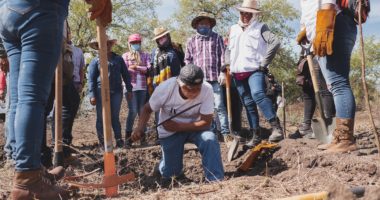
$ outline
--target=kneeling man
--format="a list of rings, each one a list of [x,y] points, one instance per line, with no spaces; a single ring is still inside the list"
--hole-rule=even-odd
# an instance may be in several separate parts
[[[133,141],[139,140],[144,133],[144,128],[150,117],[150,113],[159,111],[159,125],[158,130],[162,152],[162,159],[159,166],[159,171],[164,179],[168,179],[174,176],[178,176],[182,175],[184,146],[186,142],[194,143],[198,148],[202,156],[202,162],[206,179],[210,181],[224,180],[224,172],[221,157],[220,148],[217,137],[213,132],[209,131],[213,117],[214,107],[213,91],[212,86],[208,83],[203,81],[204,75],[201,68],[190,64],[182,68],[178,77],[171,78],[159,85],[154,91],[149,101],[145,106],[140,116],[138,126],[133,133],[132,137]],[[169,120],[167,120],[173,116],[176,116]]]

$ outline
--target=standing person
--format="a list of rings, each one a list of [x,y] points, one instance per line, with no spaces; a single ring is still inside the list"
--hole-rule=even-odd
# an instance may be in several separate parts
[[[223,39],[220,35],[213,31],[212,29],[216,24],[216,20],[208,13],[203,12],[193,19],[191,25],[198,32],[188,40],[186,48],[185,59],[185,64],[194,64],[201,67],[205,75],[205,80],[213,86],[214,106],[220,122],[221,128],[221,134],[224,136],[225,142],[231,141],[233,137],[229,137],[229,129],[226,108],[222,96],[222,88],[221,84],[225,84],[225,73],[220,71],[221,67],[224,63],[224,55],[225,47]]]
[[[121,105],[123,96],[122,79],[124,83],[127,91],[127,100],[130,101],[132,97],[132,87],[129,73],[124,62],[123,58],[112,51],[112,47],[116,42],[116,40],[112,39],[107,41],[107,46],[108,64],[109,72],[108,74],[109,78],[110,104],[112,127],[114,132],[114,136],[116,141],[116,147],[121,148],[124,146],[124,142],[122,138],[121,131],[121,126],[119,118]],[[97,115],[96,124],[97,135],[101,146],[104,148],[103,126],[102,113],[101,90],[101,84],[100,69],[99,58],[95,57],[91,62],[88,67],[89,73],[88,71],[89,76],[88,81],[89,92],[90,102],[92,105],[96,105],[96,111]],[[93,49],[98,50],[98,44],[95,40],[88,45]]]
[[[9,116],[8,133],[15,138],[15,150],[16,154],[15,159],[15,172],[11,194],[13,200],[38,198],[39,199],[68,199],[68,193],[61,187],[55,185],[52,175],[57,175],[55,171],[47,172],[41,168],[41,163],[40,158],[44,118],[44,106],[49,95],[51,84],[60,53],[62,41],[63,23],[67,15],[69,0],[63,0],[55,1],[49,0],[29,1],[13,0],[11,1],[0,1],[0,37],[2,38],[10,63],[10,81],[9,85],[10,99],[10,107]],[[100,17],[103,24],[106,25],[111,21],[112,6],[110,1],[87,1],[92,4],[91,10],[93,19]]]
[[[82,85],[84,76],[83,72],[84,64],[85,66],[83,53],[81,49],[73,45],[71,39],[71,32],[69,27],[67,24],[67,36],[64,53],[63,60],[63,70],[62,105],[62,137],[64,145],[63,150],[64,158],[67,159],[71,157],[71,150],[69,146],[72,142],[73,137],[72,134],[72,129],[76,115],[78,111],[80,102],[80,94],[82,90]],[[54,143],[55,133],[55,121],[53,117],[52,130],[52,137]],[[52,90],[52,95],[55,95],[54,90]]]
[[[301,0],[301,19],[302,29],[298,36],[298,41],[306,42],[309,41],[313,44],[313,53],[317,56],[320,67],[329,89],[333,95],[336,113],[336,128],[333,134],[333,141],[329,144],[321,145],[317,148],[331,153],[338,152],[346,152],[356,150],[355,140],[353,135],[354,127],[355,110],[356,104],[349,81],[350,63],[351,54],[356,40],[357,31],[354,18],[340,9],[335,0],[322,0],[318,1],[310,0]]]
[[[133,141],[140,139],[144,133],[144,128],[149,119],[152,112],[160,112],[160,123],[177,113],[185,110],[183,109],[192,108],[187,111],[166,122],[158,128],[162,153],[162,159],[159,165],[159,170],[165,182],[171,181],[171,177],[182,176],[184,145],[187,142],[192,142],[197,146],[202,156],[202,162],[207,181],[214,181],[223,180],[224,173],[219,144],[216,136],[213,132],[209,131],[213,116],[213,91],[211,85],[203,81],[204,75],[201,69],[197,66],[189,64],[182,68],[179,76],[171,78],[159,85],[153,93],[149,101],[145,106],[139,119],[138,127],[134,131],[132,137]]]
[[[128,107],[129,111],[126,123],[126,130],[125,143],[126,147],[130,147],[133,141],[130,139],[133,128],[133,125],[137,114],[140,116],[143,106],[146,102],[147,94],[147,85],[146,81],[147,77],[147,72],[150,67],[150,57],[149,53],[143,52],[141,46],[142,38],[140,34],[133,34],[129,36],[128,41],[129,45],[128,46],[130,51],[126,53],[122,56],[130,75],[131,79],[131,83],[133,87],[132,91],[132,98],[128,103]]]
[[[280,46],[280,42],[275,35],[271,33],[267,25],[258,21],[257,15],[263,11],[258,9],[257,0],[244,0],[243,5],[237,8],[240,12],[240,18],[237,24],[233,25],[230,30],[230,36],[229,43],[231,66],[231,72],[235,79],[236,85],[245,107],[249,115],[251,130],[253,137],[245,146],[252,147],[258,144],[261,140],[259,129],[259,117],[257,107],[258,106],[266,119],[270,124],[272,128],[272,132],[269,138],[269,142],[278,142],[284,138],[279,120],[274,109],[271,99],[266,95],[265,74],[268,70],[268,67]]]

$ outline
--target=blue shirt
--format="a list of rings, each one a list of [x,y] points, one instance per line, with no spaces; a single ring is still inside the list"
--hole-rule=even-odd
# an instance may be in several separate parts
[[[111,57],[108,61],[108,72],[110,92],[111,94],[113,93],[122,92],[122,78],[124,82],[128,92],[132,92],[132,87],[129,73],[127,69],[124,61],[121,56],[114,53],[112,53]],[[91,98],[96,96],[97,88],[101,87],[100,71],[99,58],[97,57],[93,59],[88,67],[88,73],[89,77],[88,81],[89,93],[89,97]]]

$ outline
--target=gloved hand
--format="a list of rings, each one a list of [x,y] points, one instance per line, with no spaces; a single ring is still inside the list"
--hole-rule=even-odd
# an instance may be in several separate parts
[[[218,83],[221,85],[225,85],[226,81],[226,77],[225,73],[221,72],[219,76],[218,77]]]
[[[100,18],[101,24],[106,27],[112,20],[112,5],[111,0],[84,0],[89,4],[91,4],[91,9],[90,7],[89,11],[91,14],[90,19],[93,20],[97,18]]]
[[[298,44],[299,45],[305,41],[307,41],[306,33],[306,29],[304,27],[298,34],[296,40]]]
[[[332,55],[333,53],[333,46],[334,30],[336,14],[336,10],[334,9],[322,9],[317,12],[316,33],[316,35],[313,44],[314,50],[314,54],[319,56],[322,57],[328,55]]]

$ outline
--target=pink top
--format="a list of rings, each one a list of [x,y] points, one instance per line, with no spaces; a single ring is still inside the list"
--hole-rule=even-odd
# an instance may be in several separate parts
[[[131,83],[133,87],[133,91],[142,90],[147,90],[146,76],[147,72],[150,67],[150,56],[149,54],[144,52],[140,52],[141,63],[134,69],[133,70],[131,66],[136,65],[137,63],[135,59],[132,57],[130,51],[122,55],[123,58],[130,75],[131,79]]]

